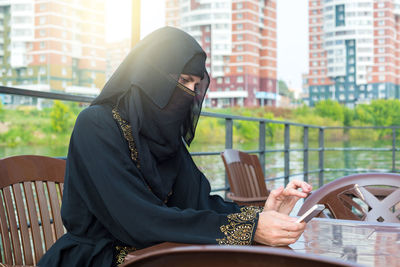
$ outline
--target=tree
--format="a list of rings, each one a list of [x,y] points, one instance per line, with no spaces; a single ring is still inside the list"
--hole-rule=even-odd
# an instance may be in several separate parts
[[[71,119],[73,116],[73,114],[68,106],[60,101],[55,100],[53,105],[52,110],[50,114],[51,120],[52,129],[56,132],[62,133],[67,131],[71,125]]]

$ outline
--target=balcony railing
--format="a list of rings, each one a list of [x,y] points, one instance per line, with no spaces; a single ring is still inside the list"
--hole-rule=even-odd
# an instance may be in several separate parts
[[[202,116],[225,120],[225,148],[233,148],[233,121],[251,121],[259,124],[258,141],[258,149],[254,150],[247,150],[248,153],[257,153],[265,174],[265,159],[266,153],[284,153],[284,162],[283,175],[275,177],[267,177],[266,181],[282,180],[285,185],[289,182],[291,177],[296,176],[302,176],[304,181],[308,182],[310,173],[318,175],[318,187],[324,185],[324,176],[326,172],[344,172],[348,173],[373,171],[378,172],[399,172],[396,169],[396,152],[400,150],[396,146],[396,133],[400,126],[380,127],[331,127],[319,126],[297,123],[259,118],[247,117],[224,114],[219,114],[207,112],[202,112]],[[352,147],[326,147],[324,142],[327,131],[338,129],[344,130],[357,129],[391,129],[392,134],[391,139],[391,148]],[[380,151],[391,152],[391,169],[377,169],[359,168],[355,169],[347,168],[326,168],[324,164],[325,153],[329,151]],[[0,94],[8,94],[41,98],[90,103],[95,97],[73,95],[61,93],[36,91],[0,86]],[[284,129],[283,144],[283,149],[267,149],[266,144],[266,124],[275,124],[282,125]],[[290,152],[299,152],[303,154],[303,171],[298,173],[293,173],[291,170]],[[303,148],[291,148],[290,132],[293,127],[301,127],[303,135],[302,142]],[[308,145],[310,140],[309,135],[310,129],[316,129],[318,132],[318,146],[312,148]],[[315,169],[309,169],[309,152],[318,152],[318,167]],[[192,156],[219,156],[222,151],[207,151],[205,152],[191,152]],[[213,192],[220,191],[225,191],[229,189],[228,183],[225,176],[225,186],[222,188],[216,188],[212,190]]]

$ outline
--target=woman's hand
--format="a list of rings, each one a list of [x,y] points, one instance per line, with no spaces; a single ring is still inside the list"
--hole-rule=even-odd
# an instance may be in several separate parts
[[[312,186],[305,182],[296,180],[292,180],[284,189],[283,186],[271,191],[269,196],[264,207],[264,211],[272,210],[288,215],[292,210],[297,201],[301,198],[305,198],[312,190]],[[297,190],[302,188],[302,191]]]
[[[263,244],[271,246],[286,246],[295,242],[296,242],[303,232],[306,226],[306,223],[296,223],[296,218],[290,217],[286,215],[273,210],[267,210],[263,209],[265,210],[259,214],[259,218],[255,234],[254,241]]]
[[[306,223],[296,223],[297,218],[287,216],[291,211],[298,200],[307,196],[312,191],[312,186],[305,182],[293,180],[284,188],[282,186],[274,190],[272,190],[267,200],[263,212],[259,213],[259,218],[255,234],[254,241],[267,245],[274,246],[286,246],[295,242],[296,242],[303,232],[306,226]]]

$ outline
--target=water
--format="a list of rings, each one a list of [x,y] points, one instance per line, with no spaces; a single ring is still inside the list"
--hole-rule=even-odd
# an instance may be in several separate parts
[[[392,169],[392,151],[386,151],[378,152],[376,151],[325,151],[324,168],[339,169],[345,168],[349,169],[364,168],[362,169],[388,170]],[[195,156],[194,160],[198,167],[206,176],[209,180],[213,189],[225,187],[225,171],[221,157],[219,156]],[[67,155],[68,143],[60,146],[36,146],[14,147],[0,147],[0,158],[16,155],[29,154],[42,155],[54,157],[63,157]],[[275,153],[266,153],[265,157],[266,159],[265,163],[266,177],[276,177],[284,175],[284,152],[277,152]],[[387,141],[371,142],[367,140],[360,140],[349,142],[325,142],[325,147],[357,147],[380,148],[391,148],[391,141]],[[299,173],[303,172],[303,152],[290,152],[290,173]],[[224,144],[219,144],[207,145],[194,142],[190,148],[190,152],[213,151],[224,151]],[[318,152],[309,152],[309,171],[318,169]],[[324,172],[324,183],[339,177],[350,174],[343,172]],[[247,150],[257,150],[258,143],[250,143],[234,144],[234,149]],[[309,181],[314,188],[318,188],[318,173],[313,173],[309,175]],[[283,184],[283,180],[267,181],[267,188],[273,189]],[[283,143],[267,143],[267,149],[283,149]],[[292,142],[289,148],[303,148],[303,144],[299,142]],[[310,142],[309,148],[318,148],[317,142]],[[399,157],[397,152],[396,157],[396,166],[400,166]],[[302,180],[304,176],[300,175],[290,178]],[[216,192],[220,195],[224,192]]]

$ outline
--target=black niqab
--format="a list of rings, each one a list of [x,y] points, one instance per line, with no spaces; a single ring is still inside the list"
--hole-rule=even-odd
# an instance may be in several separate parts
[[[164,27],[154,32],[138,43],[122,63],[107,83],[98,97],[93,101],[91,105],[107,103],[116,108],[123,118],[131,125],[133,137],[138,151],[138,158],[141,172],[145,181],[151,189],[161,200],[165,200],[170,192],[179,168],[180,162],[176,157],[179,147],[183,145],[182,138],[188,146],[193,140],[204,97],[209,84],[209,77],[205,68],[206,54],[194,38],[183,31],[172,27]],[[201,80],[193,92],[177,82],[181,73],[199,76]]]

